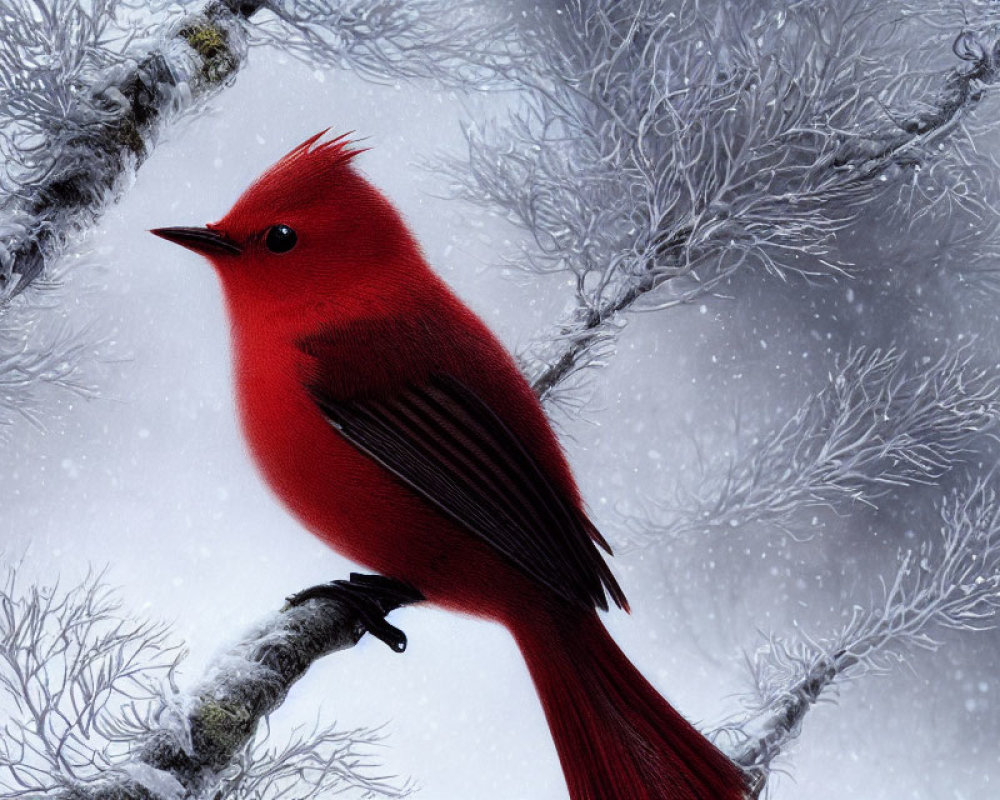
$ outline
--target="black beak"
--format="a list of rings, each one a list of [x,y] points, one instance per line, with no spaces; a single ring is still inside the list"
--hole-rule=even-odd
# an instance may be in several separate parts
[[[239,245],[223,233],[208,228],[188,227],[168,227],[149,230],[155,235],[196,252],[204,254],[217,254],[238,255],[243,251]]]

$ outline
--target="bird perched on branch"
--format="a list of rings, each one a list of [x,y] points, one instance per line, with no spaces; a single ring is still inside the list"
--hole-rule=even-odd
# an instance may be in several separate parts
[[[396,209],[351,166],[358,153],[344,137],[324,141],[322,132],[297,147],[254,182],[222,220],[203,228],[160,228],[155,234],[207,256],[220,278],[231,324],[238,403],[243,429],[259,468],[275,492],[307,528],[345,556],[438,605],[498,621],[511,631],[524,657],[542,703],[573,800],[739,800],[746,792],[743,774],[658,694],[621,652],[596,614],[610,603],[627,609],[626,598],[600,551],[611,551],[587,515],[559,444],[533,391],[499,341],[432,271]]]

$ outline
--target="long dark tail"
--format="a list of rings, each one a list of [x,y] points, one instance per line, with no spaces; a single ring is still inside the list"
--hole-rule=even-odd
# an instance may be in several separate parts
[[[516,621],[511,627],[531,673],[553,736],[572,800],[744,800],[747,786],[741,770],[675,711],[626,658],[600,622],[596,613],[567,609],[557,617],[538,610],[538,615]]]

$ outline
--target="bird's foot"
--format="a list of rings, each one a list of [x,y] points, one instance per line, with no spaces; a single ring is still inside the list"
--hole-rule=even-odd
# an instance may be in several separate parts
[[[339,580],[311,587],[286,598],[286,607],[294,607],[314,598],[325,598],[345,603],[356,612],[364,629],[397,652],[405,651],[407,644],[406,634],[385,620],[385,615],[396,608],[425,600],[421,593],[406,583],[382,576],[351,573],[350,580]]]

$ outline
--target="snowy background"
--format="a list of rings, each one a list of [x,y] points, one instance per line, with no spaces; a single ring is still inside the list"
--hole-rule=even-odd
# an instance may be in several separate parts
[[[517,230],[447,195],[447,184],[422,162],[463,148],[459,119],[498,108],[503,99],[467,100],[430,86],[373,86],[348,73],[318,73],[271,50],[256,50],[235,84],[213,103],[211,113],[179,125],[140,171],[133,187],[73,256],[63,279],[74,300],[60,309],[67,323],[101,342],[93,370],[99,398],[73,401],[54,391],[41,411],[44,431],[20,419],[7,432],[0,475],[5,491],[3,546],[7,553],[25,553],[24,572],[39,579],[75,581],[92,565],[103,567],[133,613],[167,620],[191,652],[181,675],[196,681],[211,657],[295,590],[346,575],[353,567],[303,531],[268,494],[245,454],[235,423],[226,324],[216,280],[206,262],[147,234],[153,226],[202,224],[220,218],[252,179],[302,139],[324,128],[355,132],[372,149],[356,163],[401,209],[435,268],[514,350],[552,329],[573,296],[564,278],[510,275],[496,265],[515,248]],[[743,426],[768,430],[820,385],[848,345],[903,346],[912,356],[938,357],[946,341],[975,336],[980,354],[995,352],[997,324],[991,304],[963,295],[929,269],[903,283],[880,272],[877,233],[856,250],[875,267],[864,279],[813,286],[748,273],[722,297],[631,320],[612,364],[593,378],[594,397],[581,415],[559,415],[560,430],[589,506],[610,537],[624,542],[617,510],[637,507],[683,479],[695,461],[695,440],[721,450],[731,445],[736,412]],[[925,532],[936,525],[922,492],[910,489],[875,512],[860,509],[848,519],[821,513],[800,537],[733,535],[658,547],[627,547],[614,564],[635,611],[606,620],[627,653],[680,710],[706,728],[733,712],[748,680],[742,653],[760,644],[760,631],[825,633],[873,596],[909,531]],[[310,726],[318,715],[347,727],[384,725],[385,745],[377,754],[390,772],[414,778],[425,800],[561,800],[566,796],[557,758],[524,667],[509,637],[500,628],[423,607],[394,613],[411,644],[402,657],[372,639],[315,665],[272,721],[276,727]],[[965,798],[994,796],[1000,775],[996,633],[948,635],[940,653],[920,653],[899,669],[846,686],[837,702],[816,708],[775,782],[774,798]]]

